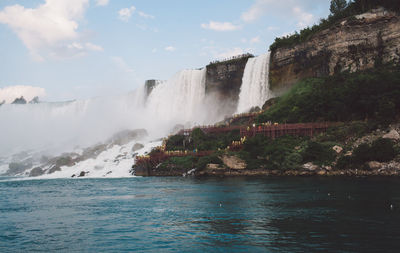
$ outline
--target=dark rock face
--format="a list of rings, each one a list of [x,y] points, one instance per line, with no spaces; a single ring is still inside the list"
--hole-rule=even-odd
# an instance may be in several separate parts
[[[219,106],[218,110],[226,114],[233,114],[236,110],[238,102],[241,84],[242,84],[242,79],[245,67],[249,58],[254,57],[251,55],[245,55],[245,56],[227,61],[214,63],[206,66],[207,71],[206,74],[206,95],[209,96],[214,97]]]
[[[43,168],[37,167],[35,168],[30,172],[29,177],[34,177],[43,175],[45,172],[44,170],[41,169]]]
[[[339,22],[335,25],[312,36],[308,41],[289,48],[279,48],[271,52],[270,74],[269,75],[270,86],[273,92],[278,95],[289,89],[292,85],[302,79],[310,77],[319,77],[333,74],[338,72],[347,71],[353,72],[372,68],[381,63],[399,63],[400,59],[400,16],[396,13],[387,11],[381,8],[373,10],[367,13]]]
[[[160,82],[161,81],[157,80],[151,79],[153,80],[146,80],[145,82],[146,98],[149,96],[152,91]]]
[[[144,145],[139,143],[135,143],[133,147],[132,148],[132,152],[135,152],[143,148],[144,146]]]
[[[12,103],[13,104],[26,104],[27,102],[22,95],[20,98],[16,98]]]
[[[32,167],[32,163],[29,161],[23,161],[21,162],[13,162],[9,164],[9,168],[5,174],[5,175],[9,176],[13,176],[24,172],[26,170]]]

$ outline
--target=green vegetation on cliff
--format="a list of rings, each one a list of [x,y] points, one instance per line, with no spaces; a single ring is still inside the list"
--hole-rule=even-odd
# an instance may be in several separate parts
[[[239,130],[235,130],[227,133],[215,134],[205,134],[201,129],[197,128],[192,131],[191,136],[177,135],[171,136],[166,143],[166,150],[170,151],[181,150],[186,150],[191,151],[197,149],[198,151],[211,150],[224,149],[234,141],[240,141],[240,135]]]
[[[400,108],[400,70],[388,67],[368,71],[353,73],[342,73],[332,76],[320,78],[312,78],[304,80],[298,83],[287,93],[278,99],[278,101],[255,120],[259,123],[270,121],[284,123],[312,122],[317,121],[346,121],[363,120],[367,119],[373,122],[384,125],[392,122]]]
[[[390,10],[400,12],[400,5],[398,0],[358,0],[352,1],[344,6],[343,1],[345,0],[331,0],[331,15],[326,19],[321,19],[319,23],[312,26],[313,27],[308,27],[298,32],[297,31],[293,34],[285,37],[276,38],[274,43],[270,47],[271,52],[278,48],[287,47],[291,47],[300,43],[306,42],[315,34],[320,31],[327,29],[342,19],[351,17],[368,11],[372,9],[380,6]]]

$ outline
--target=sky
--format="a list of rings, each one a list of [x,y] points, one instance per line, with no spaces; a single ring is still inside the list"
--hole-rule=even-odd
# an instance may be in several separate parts
[[[182,69],[202,68],[212,61],[247,52],[257,55],[266,53],[274,39],[313,24],[329,15],[329,0],[136,0],[0,0],[0,92],[7,90],[10,94],[10,86],[23,87],[31,92],[35,90],[40,91],[41,99],[47,101],[60,101],[121,94],[133,90],[143,84],[146,79],[167,80]]]

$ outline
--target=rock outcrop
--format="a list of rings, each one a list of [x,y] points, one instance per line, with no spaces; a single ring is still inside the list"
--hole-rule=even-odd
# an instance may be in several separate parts
[[[397,63],[400,61],[400,15],[380,8],[358,16],[351,17],[313,35],[307,42],[301,43],[292,47],[279,48],[271,52],[270,74],[269,75],[271,88],[276,94],[280,94],[288,89],[299,80],[310,77],[317,77],[331,75],[337,72],[348,71],[353,72],[372,68],[379,64],[392,62]]]
[[[153,80],[146,80],[145,82],[145,86],[146,98],[148,97],[155,87],[161,83],[161,81],[152,79]]]
[[[233,114],[236,110],[239,98],[240,88],[242,83],[242,79],[245,67],[249,58],[253,57],[253,55],[247,54],[240,57],[225,61],[220,62],[212,63],[206,66],[207,71],[206,74],[206,82],[205,87],[207,96],[214,97],[220,106],[217,109],[227,115]]]

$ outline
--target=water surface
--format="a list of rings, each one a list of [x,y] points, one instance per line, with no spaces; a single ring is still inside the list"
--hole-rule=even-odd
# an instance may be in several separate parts
[[[208,179],[173,178],[126,178],[122,179],[38,180],[12,181],[0,178],[0,252],[56,251],[61,252],[150,252],[399,252],[400,246],[400,180],[387,178],[356,179],[352,178],[274,178],[256,179],[252,178]]]

